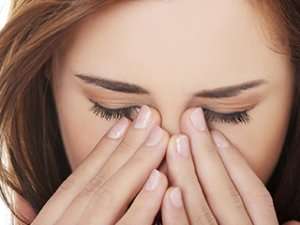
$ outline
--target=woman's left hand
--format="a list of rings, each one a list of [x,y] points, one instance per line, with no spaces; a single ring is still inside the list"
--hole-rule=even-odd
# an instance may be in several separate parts
[[[169,180],[172,186],[179,187],[182,192],[183,204],[184,210],[178,208],[172,211],[170,205],[166,199],[166,195],[162,205],[162,217],[164,225],[180,224],[180,215],[176,214],[176,210],[179,212],[186,212],[190,225],[215,225],[219,224],[226,225],[279,225],[271,196],[264,184],[257,176],[240,153],[220,132],[216,131],[210,132],[206,124],[202,108],[187,110],[181,118],[181,130],[187,135],[176,135],[172,136],[169,142],[167,153],[167,160]]]

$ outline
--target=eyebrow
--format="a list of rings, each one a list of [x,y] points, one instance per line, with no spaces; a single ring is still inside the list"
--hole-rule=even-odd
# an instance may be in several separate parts
[[[79,78],[86,83],[97,87],[101,87],[107,89],[118,92],[133,94],[150,94],[150,92],[142,87],[134,84],[113,80],[97,77],[92,75],[82,74],[75,74],[75,76]],[[237,96],[243,91],[255,88],[263,84],[267,83],[266,80],[260,80],[255,80],[235,85],[223,87],[207,90],[202,90],[194,94],[195,97],[212,98],[227,98]]]

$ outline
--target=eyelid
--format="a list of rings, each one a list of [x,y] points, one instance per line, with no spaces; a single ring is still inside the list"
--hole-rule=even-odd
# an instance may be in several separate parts
[[[209,121],[214,122],[214,121],[218,122],[222,122],[230,124],[238,124],[242,123],[247,124],[250,120],[250,118],[247,110],[238,112],[222,113],[217,112],[207,109],[204,108],[204,112],[206,120]],[[140,106],[132,106],[123,108],[119,108],[115,109],[107,108],[96,102],[90,99],[94,106],[90,108],[91,111],[98,116],[100,113],[100,117],[107,119],[105,120],[110,120],[111,118],[118,119],[119,119],[124,116],[125,116],[132,121],[131,116],[135,109],[136,114],[137,112],[136,108],[140,108]]]
[[[116,107],[115,108],[105,105],[105,103],[100,103],[91,99],[90,97],[89,100],[90,101],[95,104],[99,105],[104,108],[106,108],[112,110],[116,110],[127,109],[134,108],[143,107],[140,105],[131,105],[120,107],[122,106]]]
[[[226,112],[221,112],[212,110],[205,108],[203,108],[204,111],[211,112],[218,115],[222,115],[227,116],[238,113],[245,113],[249,111],[250,110],[245,109],[247,110],[234,111]]]
[[[252,95],[248,95],[244,96],[242,95],[237,98],[229,99],[224,100],[218,99],[203,101],[201,105],[203,105],[203,107],[210,108],[213,110],[218,111],[222,111],[222,109],[227,109],[231,111],[240,111],[246,109],[251,109],[255,107],[256,105],[260,104],[263,99],[263,95],[260,94],[256,92]],[[199,105],[199,100],[198,103]]]
[[[238,110],[236,109],[228,111],[223,111],[212,109],[211,107],[201,106],[204,110],[215,113],[216,114],[225,115],[229,115],[235,113],[240,113],[247,112],[253,109],[255,106],[251,105],[253,106],[251,106],[247,108],[242,108]],[[90,98],[88,99],[93,103],[98,105],[104,108],[111,110],[116,110],[133,109],[143,107],[140,105],[131,105],[123,107],[120,107],[112,108],[102,103],[101,104],[96,101],[95,101]]]
[[[256,107],[256,103],[255,105],[247,105],[236,107],[230,107],[228,110],[220,109],[220,106],[219,109],[205,105],[201,106],[204,109],[215,112],[215,113],[224,114],[238,113],[239,112],[249,111]]]

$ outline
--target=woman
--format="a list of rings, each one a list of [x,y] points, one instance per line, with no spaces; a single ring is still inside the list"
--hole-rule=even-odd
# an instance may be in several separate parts
[[[66,224],[162,224],[166,225],[205,224],[296,224],[300,217],[300,185],[297,175],[300,170],[299,70],[300,66],[300,5],[298,1],[178,1],[136,1],[52,0],[20,1],[14,0],[9,21],[0,33],[0,117],[2,150],[8,158],[8,166],[3,162],[1,167],[2,195],[20,220],[15,224],[51,225]],[[12,187],[15,198],[9,200],[7,187]]]

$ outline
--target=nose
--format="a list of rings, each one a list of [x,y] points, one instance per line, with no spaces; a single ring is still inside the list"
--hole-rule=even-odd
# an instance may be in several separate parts
[[[161,127],[164,129],[171,135],[180,133],[180,118],[183,112],[181,111],[184,110],[178,107],[170,107],[168,108],[157,109],[159,112],[161,119]]]

